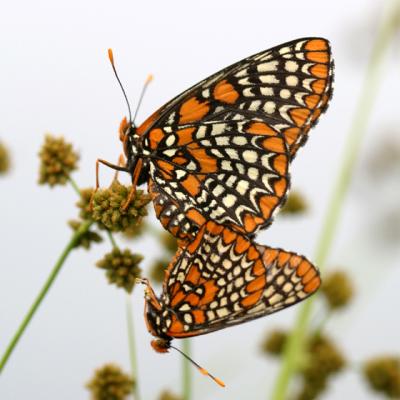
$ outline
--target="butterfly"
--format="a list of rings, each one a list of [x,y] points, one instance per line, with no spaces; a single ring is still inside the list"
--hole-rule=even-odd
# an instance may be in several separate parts
[[[151,344],[157,352],[167,352],[173,339],[201,335],[261,317],[295,304],[313,294],[321,284],[318,270],[303,256],[257,244],[254,240],[255,233],[271,224],[274,214],[284,202],[290,185],[289,166],[299,148],[307,141],[309,131],[327,108],[333,89],[333,64],[329,42],[322,38],[301,38],[250,56],[208,77],[168,102],[138,126],[124,118],[119,130],[126,158],[126,165],[115,168],[131,173],[133,193],[137,185],[147,182],[157,216],[164,228],[178,239],[178,251],[166,270],[161,297],[157,297],[147,280],[141,280],[146,284],[145,297],[145,318],[149,332],[157,338]]]

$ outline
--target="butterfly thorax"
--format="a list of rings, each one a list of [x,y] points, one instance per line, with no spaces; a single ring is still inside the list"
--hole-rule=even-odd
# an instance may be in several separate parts
[[[123,142],[124,144],[124,150],[127,161],[126,162],[126,167],[129,172],[132,176],[139,160],[142,159],[143,162],[137,184],[140,185],[148,181],[149,173],[148,157],[147,159],[148,152],[143,148],[143,137],[137,134],[137,129],[135,125],[131,124],[127,129],[125,134],[126,138]]]

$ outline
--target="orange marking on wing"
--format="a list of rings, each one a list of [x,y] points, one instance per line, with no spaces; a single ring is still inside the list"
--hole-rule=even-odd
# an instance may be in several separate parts
[[[314,92],[318,94],[322,94],[324,92],[326,85],[326,80],[322,79],[318,79],[311,83],[311,87]]]
[[[257,260],[252,268],[252,275],[258,276],[263,275],[265,274],[266,270],[264,265],[262,261],[260,260],[261,259]],[[264,260],[265,262],[265,259]]]
[[[287,183],[286,179],[282,178],[274,182],[274,190],[278,197],[282,197],[286,191],[287,187]]]
[[[168,179],[170,179],[172,176],[171,172],[174,170],[174,166],[171,164],[167,162],[162,160],[158,160],[157,163],[157,164],[159,167],[162,174]]]
[[[254,216],[248,213],[244,215],[244,228],[246,233],[250,233],[254,231],[256,229],[257,225],[256,221]]]
[[[292,127],[285,130],[284,133],[283,133],[287,143],[290,147],[298,138],[300,133],[300,129],[296,127]]]
[[[284,251],[281,251],[279,254],[278,259],[278,263],[279,267],[281,267],[285,265],[287,263],[291,256],[291,254]]]
[[[212,221],[208,221],[207,225],[207,229],[212,233],[215,235],[219,235],[224,229],[225,228],[221,225],[217,224],[216,223]]]
[[[181,283],[177,281],[178,282],[176,282],[172,285],[170,290],[171,296],[171,297],[175,296],[175,294],[179,291],[181,287]]]
[[[279,137],[271,137],[264,140],[263,139],[262,145],[267,152],[269,150],[276,153],[285,153],[286,147],[285,149],[285,144],[283,139]]]
[[[282,176],[286,175],[288,164],[287,156],[282,154],[278,155],[279,156],[274,157],[273,164],[274,169]]]
[[[201,188],[200,183],[196,178],[194,175],[189,175],[185,178],[186,179],[180,182],[180,183],[191,196],[193,197],[197,196],[200,192]]]
[[[276,136],[277,132],[267,124],[260,122],[253,122],[246,131],[248,133],[252,134],[261,135]]]
[[[304,125],[304,124],[307,120],[311,112],[309,109],[305,108],[294,108],[296,109],[289,110],[289,113],[296,126],[300,127]]]
[[[200,173],[212,173],[217,171],[217,162],[215,158],[209,156],[203,148],[188,148],[188,150],[197,161],[199,164],[201,169]]]
[[[312,293],[316,291],[320,285],[321,284],[321,280],[319,276],[315,276],[313,279],[304,286],[304,291],[307,293]]]
[[[319,102],[321,98],[319,95],[313,94],[315,95],[310,95],[305,98],[305,102],[307,106],[311,109],[314,109],[317,105]]]
[[[158,118],[159,117],[159,113],[158,110],[151,115],[137,128],[136,133],[140,136],[144,134]]]
[[[247,256],[247,258],[250,260],[254,260],[258,258],[259,258],[260,255],[256,247],[252,246],[248,249]]]
[[[328,75],[328,66],[325,64],[315,64],[314,66],[310,68],[310,72],[315,76],[319,78],[326,78]]]
[[[225,244],[229,244],[236,240],[237,236],[237,234],[228,229],[224,229],[223,234],[223,239]]]
[[[305,46],[305,49],[311,51],[319,51],[328,50],[328,46],[326,41],[321,39],[312,39],[308,41]]]
[[[185,157],[179,156],[172,158],[172,162],[176,164],[183,165],[187,163],[188,161]]]
[[[201,276],[201,274],[197,265],[193,264],[190,268],[188,273],[186,276],[185,280],[186,280],[194,284],[197,284]]]
[[[186,128],[178,130],[176,133],[178,136],[178,145],[184,145],[192,142],[193,140],[193,132],[194,132],[196,128],[192,127],[188,127],[190,128]]]
[[[320,63],[328,63],[329,59],[329,56],[327,52],[323,51],[320,51],[316,52],[307,52],[305,53],[307,60]]]
[[[239,98],[239,94],[235,89],[232,84],[229,83],[225,80],[224,80],[220,82],[215,86],[213,94],[215,99],[222,102],[230,104],[233,104]]]
[[[303,260],[298,267],[296,271],[296,273],[299,277],[304,276],[311,267],[311,265],[307,260]]]
[[[275,249],[269,248],[267,248],[264,253],[263,256],[263,260],[266,265],[271,265],[275,260],[279,253],[279,251]]]
[[[319,108],[315,110],[312,115],[311,121],[313,121],[313,122],[320,116],[322,112],[321,108]]]
[[[199,301],[200,301],[200,297],[197,295],[193,293],[191,293],[185,298],[185,302],[189,303],[191,306],[195,306],[198,305]]]
[[[180,110],[180,117],[179,124],[185,124],[185,123],[197,121],[204,117],[209,111],[210,107],[209,106],[208,101],[203,102],[197,101],[196,97],[192,97],[182,104]]]
[[[200,212],[195,209],[191,208],[186,213],[186,217],[190,219],[200,226],[202,226],[205,222],[206,221],[204,217],[200,214]]]
[[[261,296],[263,292],[263,290],[258,290],[260,291],[255,292],[241,300],[241,305],[244,307],[251,307],[255,305],[257,303]]]
[[[204,234],[205,227],[202,227],[201,231],[200,229],[193,241],[187,246],[187,250],[191,253],[193,254],[196,251],[200,244]]]
[[[156,128],[154,129],[153,129],[149,132],[150,146],[151,149],[156,149],[158,145],[163,138],[164,137],[164,133],[161,128]]]
[[[205,316],[204,311],[200,310],[194,310],[193,309],[192,314],[194,318],[194,322],[197,324],[203,324],[205,321]]]
[[[176,294],[172,299],[170,304],[172,308],[173,307],[174,307],[182,301],[186,296],[186,294],[182,291],[184,290],[181,290],[176,293]]]
[[[250,246],[250,241],[241,236],[238,236],[235,246],[235,250],[234,248],[235,253],[240,254],[244,253]]]
[[[295,268],[303,261],[303,257],[297,255],[293,255],[290,260],[290,266],[293,268]]]
[[[266,283],[266,279],[265,275],[262,275],[252,281],[246,286],[246,290],[251,293],[265,288]]]
[[[215,284],[214,280],[207,280],[203,285],[205,290],[204,294],[199,303],[199,306],[205,305],[211,303],[215,298],[216,293],[219,291],[219,287]]]
[[[262,212],[264,218],[269,219],[273,211],[277,205],[279,200],[278,197],[269,195],[264,195],[260,200],[260,208]]]
[[[183,333],[184,329],[183,323],[179,320],[177,319],[175,315],[172,315],[172,322],[170,327],[168,333],[173,333],[171,334],[178,333]]]
[[[314,268],[310,268],[310,269],[302,278],[302,283],[305,285],[311,281],[317,274],[316,270]]]

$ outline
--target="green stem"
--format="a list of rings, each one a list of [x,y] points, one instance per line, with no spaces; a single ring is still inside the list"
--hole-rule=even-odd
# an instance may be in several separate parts
[[[118,247],[113,235],[111,231],[107,229],[107,234],[111,243],[113,248],[117,249]]]
[[[325,219],[317,246],[315,262],[323,270],[337,229],[345,198],[351,179],[354,167],[368,123],[369,117],[372,113],[374,104],[382,75],[382,69],[384,57],[397,26],[396,18],[400,11],[400,0],[395,0],[393,4],[394,8],[389,7],[381,25],[373,47],[370,60],[367,69],[363,87],[347,140],[343,159],[327,210]],[[272,400],[287,400],[287,393],[290,381],[297,369],[298,362],[302,351],[306,333],[312,310],[314,297],[303,304],[300,310],[293,329],[285,347],[281,368],[274,388]]]
[[[0,361],[0,373],[1,373],[13,351],[30,322],[48,292],[69,254],[74,248],[80,237],[88,231],[92,223],[91,221],[84,221],[79,228],[73,235],[70,241],[65,248],[54,266],[44,285],[31,306],[19,327],[15,333]]]
[[[192,375],[191,374],[192,371],[190,363],[185,357],[182,357],[182,390],[183,400],[190,400],[191,398],[192,381],[191,380]],[[182,343],[182,350],[186,355],[190,356],[191,350],[191,346],[190,339],[184,339]]]
[[[70,183],[72,187],[78,195],[80,198],[81,196],[81,191],[79,187],[73,179],[72,179],[69,175],[68,180]]]
[[[134,326],[132,314],[131,300],[130,296],[127,296],[126,300],[126,311],[127,325],[128,337],[129,351],[131,367],[131,372],[133,377],[135,381],[133,385],[134,400],[140,400],[139,384],[137,363],[136,354],[135,342],[134,331]]]

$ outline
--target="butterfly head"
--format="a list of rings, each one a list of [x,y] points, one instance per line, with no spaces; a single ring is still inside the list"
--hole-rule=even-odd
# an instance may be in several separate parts
[[[171,347],[171,341],[170,339],[158,338],[157,339],[153,339],[150,343],[152,347],[156,352],[161,353],[167,353]]]

